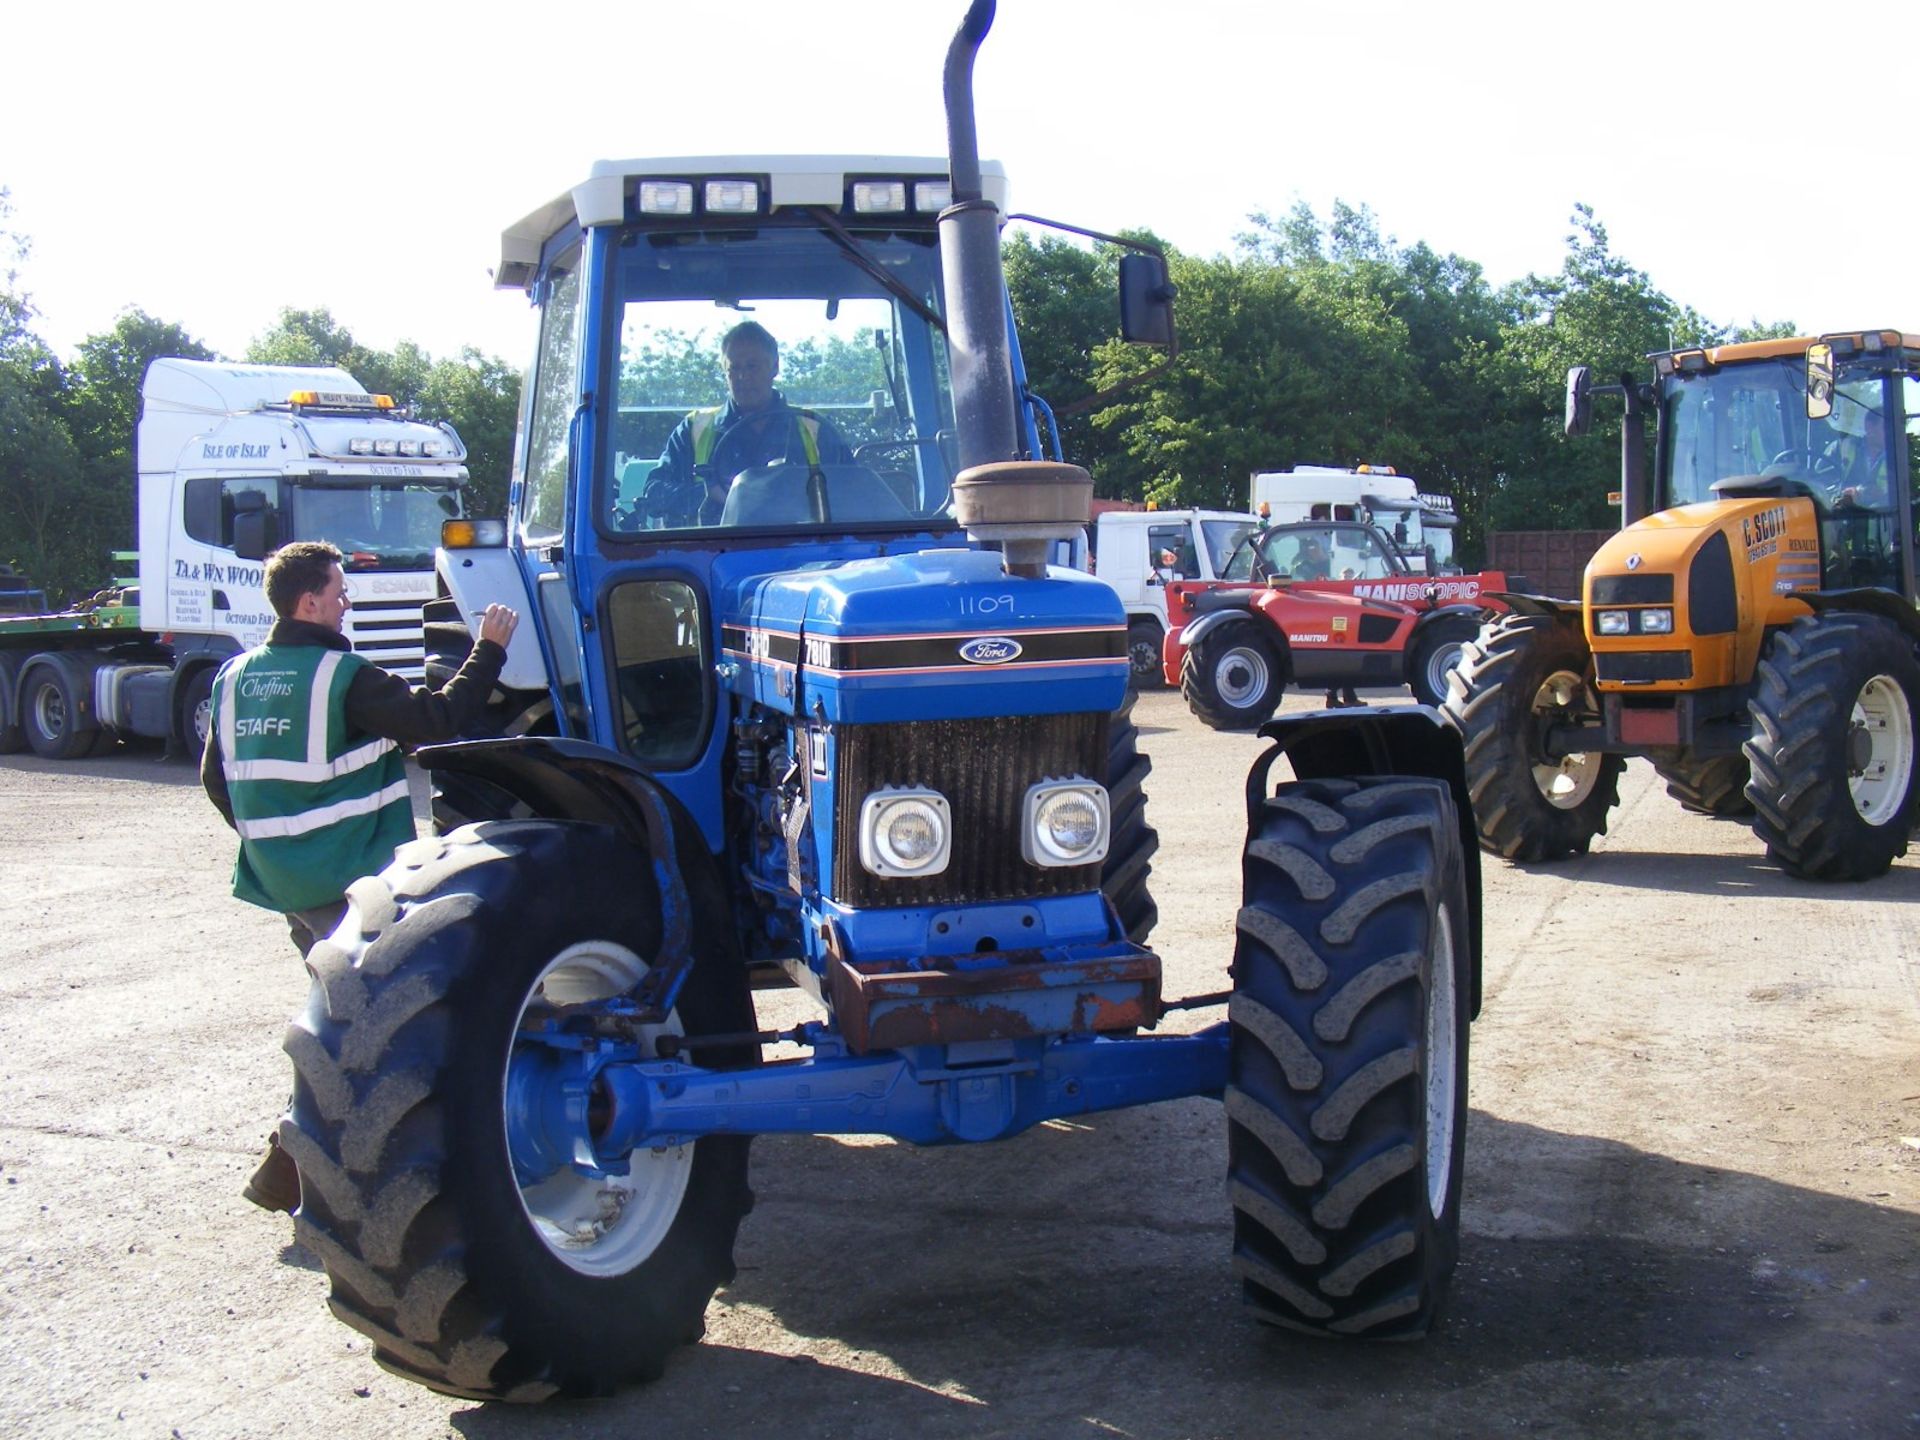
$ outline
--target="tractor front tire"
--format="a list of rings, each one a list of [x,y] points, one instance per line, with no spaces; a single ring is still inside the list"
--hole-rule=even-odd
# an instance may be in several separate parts
[[[1234,1213],[1234,1266],[1246,1300],[1269,1322],[1314,1333],[1403,1339],[1425,1333],[1442,1303],[1457,1257],[1466,1122],[1472,926],[1459,822],[1449,787],[1430,778],[1378,777],[1283,784],[1263,807],[1247,844],[1229,1011],[1229,1191]]]
[[[1451,675],[1443,714],[1463,737],[1469,791],[1481,847],[1514,862],[1542,862],[1586,853],[1595,835],[1605,833],[1608,813],[1616,803],[1624,759],[1618,755],[1594,751],[1549,758],[1543,743],[1546,729],[1558,720],[1591,720],[1599,714],[1590,676],[1591,658],[1583,636],[1573,628],[1546,617],[1509,615],[1486,627],[1467,645]]]
[[[1151,769],[1151,760],[1137,749],[1138,730],[1131,717],[1136,698],[1132,693],[1110,717],[1108,730],[1109,752],[1106,782],[1110,812],[1110,844],[1102,869],[1101,887],[1131,942],[1144,945],[1158,918],[1157,906],[1147,886],[1152,858],[1159,846],[1156,829],[1148,822],[1143,782]]]
[[[1751,815],[1754,807],[1744,792],[1751,772],[1744,753],[1697,758],[1684,754],[1676,758],[1654,761],[1654,767],[1666,783],[1667,793],[1690,812],[1720,818],[1738,818]]]
[[[1288,679],[1285,659],[1261,630],[1262,621],[1242,620],[1208,632],[1186,652],[1181,669],[1181,691],[1193,714],[1212,729],[1227,731],[1253,730],[1270,718],[1282,700]]]
[[[445,1394],[513,1401],[605,1393],[658,1375],[674,1347],[699,1339],[709,1298],[732,1277],[735,1230],[749,1207],[746,1137],[710,1136],[688,1145],[633,1153],[628,1175],[593,1177],[569,1167],[523,1186],[508,1146],[508,1071],[529,1005],[570,1005],[631,992],[654,958],[663,929],[647,857],[609,829],[560,820],[485,824],[403,846],[385,872],[355,883],[342,926],[310,952],[310,1004],[285,1037],[296,1072],[295,1100],[279,1134],[302,1179],[296,1235],[326,1266],[334,1314],[372,1339],[375,1359],[394,1372]],[[644,1055],[661,1033],[735,1033],[754,1028],[743,968],[700,957],[665,1024],[636,1032]],[[758,1048],[699,1051],[703,1064],[754,1064]]]
[[[1795,877],[1823,881],[1859,881],[1882,875],[1906,852],[1915,816],[1916,715],[1920,713],[1920,671],[1911,642],[1890,621],[1871,615],[1839,613],[1804,617],[1771,635],[1761,655],[1749,704],[1753,732],[1744,749],[1752,773],[1745,792],[1755,808],[1753,827],[1774,861]]]

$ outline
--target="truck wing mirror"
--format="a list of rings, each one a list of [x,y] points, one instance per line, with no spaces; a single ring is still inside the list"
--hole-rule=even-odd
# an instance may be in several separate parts
[[[1146,253],[1130,253],[1119,258],[1119,275],[1122,336],[1130,343],[1171,346],[1174,339],[1173,312],[1172,304],[1174,292],[1164,257]]]
[[[1591,368],[1584,365],[1570,367],[1567,375],[1564,432],[1569,437],[1585,435],[1591,427],[1592,397]]]
[[[1831,414],[1833,407],[1834,372],[1832,346],[1825,342],[1817,342],[1808,346],[1806,361],[1807,370],[1805,412],[1808,419],[1823,419]]]
[[[268,508],[241,510],[234,518],[234,552],[240,559],[262,561],[277,547],[277,514]]]

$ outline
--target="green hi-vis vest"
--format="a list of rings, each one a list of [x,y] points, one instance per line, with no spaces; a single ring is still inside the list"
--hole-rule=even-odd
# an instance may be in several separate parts
[[[693,462],[696,472],[709,465],[719,434],[715,423],[722,411],[718,408],[693,411],[690,417],[693,425],[691,437]],[[818,440],[820,421],[813,413],[789,408],[790,413],[800,427],[803,452],[809,467],[817,468],[821,464]]]
[[[392,740],[350,732],[345,713],[347,690],[366,658],[319,646],[268,646],[229,659],[216,677],[217,719],[226,782],[241,846],[234,873],[234,894],[242,900],[281,912],[302,910],[336,902],[354,880],[383,869],[397,847],[416,836],[402,755]]]

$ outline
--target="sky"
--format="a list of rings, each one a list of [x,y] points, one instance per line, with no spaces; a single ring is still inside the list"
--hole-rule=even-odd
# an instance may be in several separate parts
[[[1143,225],[1190,254],[1227,253],[1255,210],[1279,215],[1303,200],[1325,218],[1336,199],[1371,208],[1384,234],[1477,261],[1494,284],[1560,269],[1575,202],[1593,205],[1617,253],[1673,298],[1722,323],[1789,320],[1810,331],[1889,326],[1920,332],[1920,204],[1910,92],[1920,51],[1920,2],[1859,0],[1845,7],[1713,0],[1654,7],[1481,3],[1003,0],[974,70],[980,153],[1007,166],[1014,208],[1104,231]],[[326,308],[365,346],[412,340],[440,359],[468,344],[520,366],[534,336],[524,296],[491,287],[501,229],[581,181],[596,158],[787,153],[944,154],[941,73],[962,0],[725,0],[704,4],[588,0],[528,9],[410,0],[346,7],[102,0],[19,8],[0,24],[11,53],[0,89],[0,187],[11,191],[10,229],[32,243],[15,281],[40,311],[34,330],[63,357],[134,305],[235,358],[288,307]]]

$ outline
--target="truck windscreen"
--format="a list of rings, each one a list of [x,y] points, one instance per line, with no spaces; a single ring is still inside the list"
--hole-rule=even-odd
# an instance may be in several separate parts
[[[462,494],[457,487],[442,483],[398,482],[384,484],[340,485],[294,485],[292,492],[292,539],[329,541],[343,551],[345,568],[351,571],[428,569],[432,566],[434,549],[439,545],[442,521],[462,515]]]

